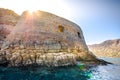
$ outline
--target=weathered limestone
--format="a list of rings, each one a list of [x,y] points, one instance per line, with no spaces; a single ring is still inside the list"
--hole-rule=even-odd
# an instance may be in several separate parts
[[[42,66],[63,66],[74,65],[76,64],[76,60],[93,61],[97,61],[96,57],[91,54],[90,53],[86,45],[83,35],[82,31],[79,26],[67,20],[49,13],[41,11],[37,11],[32,13],[32,14],[27,11],[25,11],[21,16],[12,32],[8,35],[1,48],[0,55],[0,61],[3,61],[8,63],[8,66],[21,66],[32,65],[36,64]]]
[[[44,53],[39,53],[39,52],[38,50],[38,54],[36,50],[34,54],[33,50],[28,50],[29,53],[24,53],[24,50],[19,50],[14,52],[12,54],[8,52],[8,54],[6,51],[2,52],[2,56],[1,54],[2,57],[0,57],[0,60],[3,61],[7,62],[7,60],[11,60],[9,62],[9,66],[22,66],[36,64],[43,66],[49,66],[47,67],[52,66],[61,66],[74,65],[76,61],[76,58],[74,54],[69,53],[65,52],[53,53],[46,53],[42,54]]]

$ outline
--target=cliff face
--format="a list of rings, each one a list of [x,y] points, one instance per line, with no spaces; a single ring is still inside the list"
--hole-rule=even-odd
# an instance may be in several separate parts
[[[101,57],[120,57],[120,39],[115,39],[117,40],[108,40],[103,42],[99,44],[89,45],[89,48],[96,56]]]
[[[0,8],[0,50],[2,45],[4,41],[4,40],[11,31],[16,24],[19,17],[17,14],[10,10],[6,9]]]
[[[40,11],[37,11],[33,13],[30,13],[26,11],[26,12],[23,13],[17,23],[15,28],[13,30],[9,36],[8,34],[7,40],[9,40],[11,44],[11,42],[13,42],[20,41],[20,40],[26,44],[23,44],[27,46],[31,43],[29,42],[35,42],[37,46],[43,48],[47,49],[49,48],[56,49],[56,48],[60,49],[64,48],[63,49],[69,48],[71,49],[75,48],[75,46],[80,48],[82,50],[87,50],[87,47],[84,41],[84,38],[81,29],[75,24],[64,19],[49,13],[44,12]],[[55,44],[55,47],[52,46]],[[47,46],[43,46],[46,45],[47,43]]]
[[[15,26],[19,17],[19,15],[18,15],[14,12],[11,10],[0,8],[0,24],[3,25],[1,24],[6,25],[10,25]]]
[[[26,11],[19,17],[21,18],[16,18],[19,20],[16,20],[15,26],[10,33],[6,38],[4,41],[3,45],[2,43],[0,54],[1,54],[0,61],[3,63],[8,63],[9,66],[18,66],[35,64],[43,66],[59,66],[74,65],[78,59],[81,60],[88,61],[86,60],[93,61],[97,61],[96,57],[90,53],[86,45],[83,35],[82,31],[78,25],[67,20],[52,14],[45,12],[41,11],[37,11],[32,13],[30,13],[27,11]]]

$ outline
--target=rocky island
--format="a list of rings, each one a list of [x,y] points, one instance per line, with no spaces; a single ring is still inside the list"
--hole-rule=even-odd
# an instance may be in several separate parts
[[[91,51],[98,57],[115,57],[113,58],[117,57],[115,58],[120,58],[120,39],[116,39],[112,40],[107,40],[99,44],[95,44],[91,45],[88,46]]]
[[[38,11],[40,10],[31,13],[28,11],[23,12],[23,14],[19,16],[14,12],[10,10],[6,9],[0,9],[0,65],[13,66],[24,66],[31,65],[50,66],[62,66],[75,65],[77,60],[78,61],[92,63],[102,63],[105,61],[99,60],[89,51],[89,50],[85,42],[83,34],[81,28],[76,24],[72,22],[60,17],[47,12],[42,11]]]

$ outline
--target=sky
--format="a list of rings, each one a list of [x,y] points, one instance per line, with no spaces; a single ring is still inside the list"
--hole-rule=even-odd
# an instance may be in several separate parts
[[[0,8],[5,8],[13,10],[20,15],[25,10],[31,10],[29,11],[39,10],[46,11],[57,15],[65,18],[79,25],[83,32],[85,39],[86,43],[89,44],[95,44],[100,43],[106,40],[112,39],[116,39],[120,38],[120,0],[0,0]]]

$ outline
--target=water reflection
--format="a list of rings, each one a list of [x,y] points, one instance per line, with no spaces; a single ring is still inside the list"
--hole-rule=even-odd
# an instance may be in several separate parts
[[[105,66],[99,66],[90,70],[92,70],[92,76],[90,80],[120,80],[120,66],[114,65],[109,65]]]
[[[33,68],[8,68],[0,67],[0,80],[120,80],[120,66],[113,65],[101,66],[103,65],[98,66],[90,67],[87,66],[87,67],[81,64],[78,65],[73,67],[67,67],[51,68],[39,68],[41,67]]]

